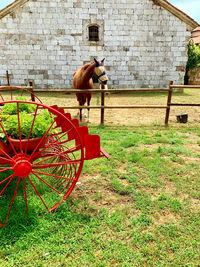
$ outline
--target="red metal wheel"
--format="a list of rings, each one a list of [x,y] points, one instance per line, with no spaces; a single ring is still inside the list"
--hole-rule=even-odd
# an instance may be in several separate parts
[[[18,206],[22,209],[22,204],[27,213],[31,209],[36,208],[39,213],[51,212],[57,208],[59,204],[69,196],[78,180],[83,166],[84,158],[84,153],[82,140],[75,124],[77,122],[69,119],[67,115],[51,107],[39,103],[17,100],[15,101],[6,101],[0,103],[2,109],[6,106],[11,105],[15,105],[16,114],[7,116],[1,116],[0,125],[1,132],[4,136],[4,142],[0,142],[0,220],[0,226],[5,225],[12,209],[13,216]],[[34,106],[34,112],[27,114],[20,111],[23,104]],[[41,137],[34,140],[32,145],[32,139],[37,132],[43,132]]]
[[[12,86],[0,86],[0,101],[14,100],[20,97],[24,97],[27,98],[28,101],[32,101],[40,103],[42,103],[42,101],[31,91],[27,89],[22,87]]]

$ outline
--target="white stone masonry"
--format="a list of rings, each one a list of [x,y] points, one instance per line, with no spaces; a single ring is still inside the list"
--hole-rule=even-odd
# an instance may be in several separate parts
[[[183,83],[187,58],[187,46],[190,34],[185,23],[163,8],[154,4],[152,0],[107,0],[101,1],[79,0],[30,0],[12,13],[0,19],[0,76],[5,74],[7,69],[11,75],[11,84],[16,85],[24,85],[29,80],[34,80],[36,88],[72,88],[73,73],[85,63],[89,61],[94,57],[101,59],[105,57],[105,63],[110,81],[108,87],[117,88],[136,87],[163,88],[168,86],[169,79],[179,84]],[[92,42],[88,40],[88,28],[90,24],[99,25],[99,42]],[[1,84],[5,83],[1,79]]]

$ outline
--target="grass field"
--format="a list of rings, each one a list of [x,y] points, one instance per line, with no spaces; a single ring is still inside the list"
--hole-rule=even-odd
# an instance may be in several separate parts
[[[90,133],[101,135],[102,146],[110,155],[109,161],[103,158],[86,162],[78,184],[68,199],[53,213],[40,217],[36,205],[31,209],[28,217],[23,208],[13,209],[6,228],[0,228],[0,266],[117,266],[199,266],[200,260],[200,169],[199,165],[200,157],[200,128],[198,124],[186,124],[167,128],[163,126],[131,127],[126,126],[100,127],[90,127]]]

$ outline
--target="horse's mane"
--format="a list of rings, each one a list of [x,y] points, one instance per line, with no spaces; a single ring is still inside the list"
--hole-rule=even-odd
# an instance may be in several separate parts
[[[81,67],[82,70],[86,70],[93,62],[90,62],[85,64]]]

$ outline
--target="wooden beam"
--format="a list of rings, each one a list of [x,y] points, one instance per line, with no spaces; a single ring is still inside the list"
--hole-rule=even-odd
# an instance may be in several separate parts
[[[133,89],[107,89],[106,88],[105,93],[120,93],[143,92],[167,92],[170,90],[168,89],[158,89],[142,88],[135,88]],[[92,89],[82,90],[66,89],[62,89],[58,90],[58,89],[53,90],[39,89],[34,89],[34,92],[54,93],[83,93],[83,91],[86,92],[96,93],[100,93],[103,91],[100,89]]]
[[[150,106],[144,105],[140,105],[136,106],[128,105],[110,106],[103,106],[97,105],[99,106],[91,106],[88,108],[92,109],[131,109],[144,108],[148,108],[150,109],[155,108],[160,109],[164,109],[168,108],[168,106],[154,105],[148,105]],[[74,109],[87,108],[86,106],[63,106],[58,108],[69,109]]]
[[[169,81],[169,89],[168,94],[167,105],[165,119],[165,124],[166,126],[168,125],[170,110],[170,106],[172,95],[172,91],[173,93],[172,87],[170,87],[173,83],[173,81]]]
[[[193,104],[179,103],[171,103],[168,105],[173,106],[200,106],[200,104]]]
[[[102,90],[101,95],[101,106],[105,106],[105,93],[102,91],[105,91],[104,86],[100,85],[100,90]],[[105,114],[104,110],[105,112],[104,108],[102,109],[101,110],[101,125],[105,124],[104,123],[104,112]]]
[[[169,87],[171,88],[178,89],[200,89],[200,85],[170,85]]]

